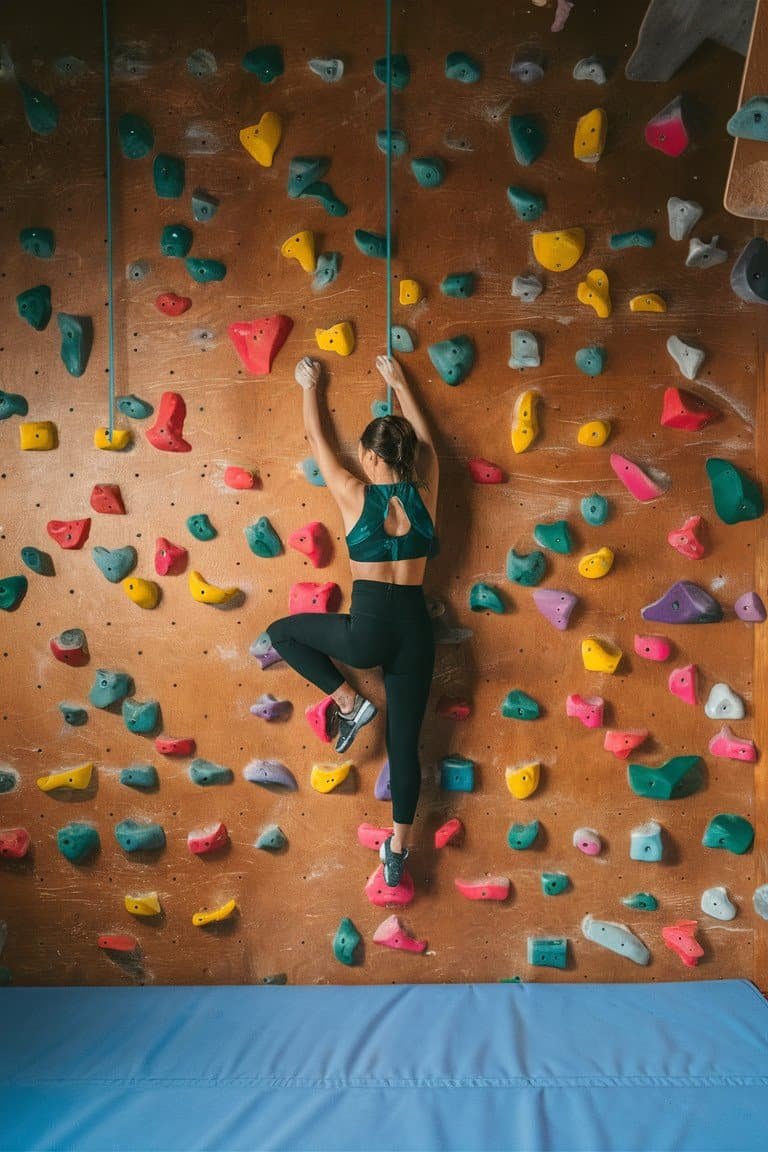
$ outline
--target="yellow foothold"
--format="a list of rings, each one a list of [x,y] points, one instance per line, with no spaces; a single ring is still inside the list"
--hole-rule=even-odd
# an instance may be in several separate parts
[[[348,356],[353,352],[355,345],[354,332],[349,322],[345,321],[334,325],[327,329],[315,329],[315,335],[316,343],[321,350],[335,352],[342,356]]]
[[[99,427],[95,430],[94,437],[94,446],[99,449],[113,451],[120,451],[125,449],[133,443],[133,435],[130,429],[119,429],[113,428],[112,437],[113,438],[109,439],[108,428],[104,427]]]
[[[515,405],[513,426],[511,432],[511,441],[513,449],[518,454],[527,450],[535,441],[539,433],[539,429],[536,410],[536,402],[538,394],[534,391],[526,391],[519,396]]]
[[[579,444],[585,446],[598,447],[605,444],[610,434],[611,428],[610,422],[598,419],[586,423],[579,428],[577,438]]]
[[[584,281],[579,283],[577,289],[577,298],[582,304],[592,307],[599,318],[606,318],[610,316],[612,309],[608,278],[606,273],[599,269],[593,269],[587,275]]]
[[[583,556],[578,565],[578,570],[581,576],[591,579],[598,579],[604,577],[611,570],[614,559],[614,553],[610,548],[603,546],[594,553]]]
[[[86,790],[90,784],[93,768],[93,762],[88,762],[80,766],[39,777],[36,784],[41,790],[46,792],[61,788],[67,788],[79,790]]]
[[[304,230],[287,239],[281,246],[281,254],[288,259],[296,259],[304,271],[310,273],[314,273],[316,265],[314,236],[311,231]]]
[[[124,579],[121,584],[127,596],[140,607],[146,609],[154,609],[158,604],[160,597],[160,586],[153,581],[131,576]]]
[[[573,154],[576,159],[586,163],[595,163],[600,159],[605,145],[607,125],[607,116],[603,109],[597,108],[584,115],[578,120],[574,136],[573,147]]]
[[[401,305],[415,305],[421,300],[423,295],[421,285],[416,281],[412,279],[404,279],[400,281],[399,290],[399,301]]]
[[[633,312],[645,312],[662,313],[667,311],[666,302],[656,293],[647,293],[633,297],[630,301],[630,310]]]
[[[272,112],[265,112],[257,124],[242,129],[239,134],[239,138],[242,145],[251,157],[264,167],[271,167],[275,153],[280,143],[282,132],[282,124],[278,115]]]
[[[566,271],[573,267],[582,256],[585,245],[585,233],[581,227],[551,232],[534,232],[532,238],[533,251],[536,259],[542,266],[551,271],[558,272]]]
[[[57,445],[56,425],[52,421],[23,422],[19,425],[20,441],[20,449],[28,451],[43,451],[55,449]]]
[[[621,650],[605,643],[594,637],[587,637],[582,642],[581,648],[583,664],[586,670],[614,674],[622,658]]]
[[[515,767],[507,767],[505,771],[505,777],[508,790],[516,799],[525,799],[534,793],[538,787],[540,780],[540,762],[531,762]]]
[[[136,896],[132,896],[126,895],[124,901],[126,910],[134,915],[146,917],[157,915],[161,912],[161,908],[157,891],[147,893]]]
[[[232,899],[214,910],[207,912],[198,912],[193,914],[192,921],[194,926],[202,926],[227,919],[233,915],[237,908],[236,900]]]
[[[314,764],[311,771],[310,782],[312,788],[321,793],[327,793],[333,790],[347,778],[353,765],[352,761],[345,761],[338,765]]]
[[[241,591],[236,587],[221,588],[206,581],[198,571],[192,570],[189,575],[188,582],[189,589],[193,599],[197,602],[216,605],[225,603],[234,598]]]

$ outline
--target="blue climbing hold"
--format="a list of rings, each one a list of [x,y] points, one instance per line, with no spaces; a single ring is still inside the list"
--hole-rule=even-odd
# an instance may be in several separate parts
[[[203,513],[190,516],[186,521],[187,527],[192,535],[197,539],[203,541],[209,541],[213,539],[217,536],[217,531],[211,523],[207,515]]]
[[[529,937],[527,941],[527,955],[528,963],[533,966],[565,969],[567,965],[567,938],[543,938]]]
[[[0,391],[0,420],[4,420],[9,418],[14,415],[25,416],[28,412],[28,401],[21,395]]]
[[[282,52],[279,46],[273,45],[260,45],[246,52],[242,58],[242,69],[255,75],[261,83],[269,84],[284,74],[284,65]]]
[[[354,243],[360,252],[370,257],[382,259],[386,258],[386,235],[379,234],[367,231],[363,229],[356,229],[354,233]]]
[[[406,327],[394,324],[391,328],[391,342],[393,350],[403,353],[409,353],[414,351],[415,346],[412,334]]]
[[[155,157],[153,164],[153,178],[156,194],[161,198],[179,198],[183,192],[185,179],[185,167],[183,159],[163,153],[158,153]]]
[[[341,262],[341,254],[336,252],[318,254],[312,286],[315,291],[321,291],[333,283],[339,274]]]
[[[118,396],[116,400],[116,406],[121,413],[133,419],[144,419],[148,417],[153,413],[154,409],[153,405],[141,399],[133,394]]]
[[[39,575],[46,576],[50,576],[54,574],[54,567],[52,559],[49,554],[31,546],[26,546],[21,549],[20,555],[23,562],[29,569]]]
[[[301,469],[308,482],[314,486],[324,487],[325,483],[318,465],[312,457],[307,457],[301,463]]]
[[[233,771],[229,768],[202,758],[194,758],[189,766],[189,776],[191,781],[196,784],[202,786],[225,784],[231,783],[234,777]]]
[[[560,554],[570,554],[574,548],[568,524],[565,519],[550,523],[542,523],[535,525],[533,535],[535,540],[540,546]]]
[[[100,838],[96,826],[83,822],[72,822],[57,830],[56,836],[58,849],[64,857],[74,863],[82,862],[97,852],[100,846]]]
[[[89,700],[95,707],[106,708],[133,694],[134,686],[132,678],[126,673],[103,670],[98,670],[95,675],[94,683],[89,692]]]
[[[19,241],[24,252],[42,259],[50,259],[55,251],[55,237],[54,232],[50,227],[36,226],[22,228],[19,234]]]
[[[649,911],[653,911],[657,910],[659,905],[656,897],[649,893],[645,892],[637,892],[620,899],[623,904],[636,910]]]
[[[530,115],[512,115],[509,119],[508,126],[515,158],[520,165],[527,166],[531,165],[542,155],[546,148],[547,140],[546,132],[541,122],[537,117]]]
[[[64,702],[58,704],[58,708],[65,722],[72,727],[78,727],[87,723],[88,718],[88,714],[86,709],[80,706],[71,704]]]
[[[650,248],[655,245],[656,237],[656,232],[652,229],[646,228],[642,228],[627,232],[611,234],[609,241],[610,247],[614,250],[622,250],[635,247],[646,248]]]
[[[560,895],[568,889],[570,882],[567,874],[559,872],[546,872],[541,874],[540,878],[542,891],[544,895],[551,896]]]

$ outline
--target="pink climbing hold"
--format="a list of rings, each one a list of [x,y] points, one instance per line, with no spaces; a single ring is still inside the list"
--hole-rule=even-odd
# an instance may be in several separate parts
[[[125,934],[100,934],[97,939],[97,944],[100,949],[117,952],[130,953],[138,952],[139,948],[137,940],[132,936]]]
[[[31,842],[30,835],[26,829],[19,827],[15,828],[0,830],[0,857],[16,859],[23,858],[28,852]]]
[[[251,322],[236,322],[228,325],[228,333],[239,358],[247,371],[252,374],[261,376],[269,374],[275,357],[287,339],[293,327],[293,321],[287,316],[277,314],[266,317],[258,318]]]
[[[533,593],[534,603],[541,614],[558,630],[566,630],[573,610],[578,602],[578,597],[573,593],[561,590],[536,588]]]
[[[758,623],[766,620],[766,608],[760,596],[754,592],[747,592],[738,598],[734,605],[734,611],[737,617],[746,622]]]
[[[688,517],[679,530],[674,530],[667,535],[668,543],[686,558],[693,560],[701,559],[705,551],[704,545],[697,536],[697,532],[701,526],[702,520],[699,515]]]
[[[173,292],[165,292],[158,295],[155,300],[155,306],[162,313],[169,316],[175,317],[183,314],[190,308],[192,303],[191,298],[181,296]]]
[[[290,533],[288,537],[288,545],[308,558],[315,568],[323,568],[329,563],[331,550],[331,542],[329,534],[325,526],[320,522],[314,521],[301,528]]]
[[[289,594],[289,614],[293,614],[305,612],[337,612],[341,597],[341,590],[336,583],[297,582],[291,586]]]
[[[404,929],[397,916],[393,914],[384,921],[374,932],[373,941],[386,947],[417,953],[423,953],[427,947],[427,941],[416,939]]]
[[[174,575],[184,571],[187,563],[188,555],[187,548],[174,544],[162,536],[156,539],[154,562],[156,572],[161,575]]]
[[[122,515],[126,513],[119,486],[112,484],[95,484],[91,492],[90,505],[94,511],[104,514],[115,514]]]
[[[625,730],[607,729],[604,740],[604,749],[623,759],[627,759],[633,750],[642,744],[647,738],[649,734],[648,730]]]
[[[603,722],[604,700],[601,696],[583,696],[579,694],[569,694],[566,699],[566,715],[571,718],[578,718],[586,728],[600,728]]]
[[[186,452],[191,451],[191,446],[183,437],[183,427],[186,416],[186,405],[182,396],[174,392],[163,392],[156,420],[153,426],[146,430],[145,434],[148,441],[158,450],[172,452]]]
[[[611,453],[610,458],[610,463],[615,473],[624,486],[638,501],[647,502],[655,499],[664,494],[664,489],[635,463],[616,453]]]
[[[468,461],[468,468],[472,479],[475,483],[482,484],[499,484],[504,482],[504,474],[501,468],[496,464],[482,458],[474,458]]]
[[[387,838],[392,835],[393,829],[380,827],[367,823],[363,823],[358,826],[357,833],[358,841],[362,846],[372,850],[378,851]]]
[[[690,145],[690,134],[685,121],[682,95],[678,96],[666,106],[645,125],[645,139],[649,146],[671,157],[679,157]]]
[[[90,518],[84,518],[66,521],[52,520],[47,523],[46,529],[50,537],[59,544],[62,549],[80,549],[88,538],[91,522]]]
[[[201,855],[216,851],[226,846],[229,840],[229,835],[225,824],[220,821],[204,829],[194,830],[188,834],[187,845],[190,852],[197,855]]]
[[[671,643],[666,637],[650,635],[650,636],[635,634],[634,639],[634,650],[636,654],[643,658],[651,661],[660,662],[666,661],[671,656]]]
[[[510,882],[507,877],[495,876],[473,881],[467,881],[456,878],[454,882],[459,891],[469,900],[480,900],[503,901],[509,896]]]
[[[719,758],[729,759],[737,761],[750,762],[755,762],[757,758],[757,749],[751,740],[738,738],[726,723],[716,735],[712,737],[709,743],[709,750],[711,754]]]
[[[441,849],[449,844],[457,846],[462,843],[465,829],[462,821],[458,818],[451,818],[435,831],[434,837],[435,849]]]
[[[674,387],[669,387],[664,392],[662,412],[660,422],[662,426],[689,431],[698,431],[716,418],[720,414],[710,407],[694,394],[687,390]]]
[[[224,478],[224,482],[227,487],[237,490],[250,490],[258,487],[258,480],[256,475],[252,471],[236,466],[230,466],[225,469]]]
[[[456,720],[467,720],[471,713],[471,704],[463,699],[444,695],[439,698],[436,704],[435,710],[440,717]]]
[[[365,885],[365,892],[370,902],[377,906],[400,905],[408,905],[414,898],[414,886],[413,881],[408,871],[404,870],[401,882],[398,886],[391,888],[385,883],[383,865],[381,863]]]
[[[704,955],[704,949],[694,936],[698,921],[692,920],[683,920],[673,925],[662,927],[662,937],[665,945],[677,954],[684,964],[689,967],[696,967],[699,959]]]
[[[576,848],[584,854],[591,857],[598,856],[602,849],[602,842],[600,836],[594,829],[588,828],[581,828],[576,830],[573,837],[573,843]]]
[[[326,743],[330,743],[334,735],[335,723],[335,717],[338,710],[338,706],[331,696],[326,696],[316,704],[308,706],[305,710],[305,717],[311,729],[320,740]]]
[[[159,736],[154,741],[155,747],[158,753],[169,756],[193,756],[197,747],[194,738],[167,738]]]
[[[697,694],[696,683],[697,665],[691,664],[681,668],[673,669],[669,676],[668,683],[669,691],[687,704],[695,706],[697,702]]]

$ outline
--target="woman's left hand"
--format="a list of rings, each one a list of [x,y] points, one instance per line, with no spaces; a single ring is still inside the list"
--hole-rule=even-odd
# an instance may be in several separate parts
[[[297,364],[295,370],[295,377],[296,381],[305,391],[311,389],[317,385],[320,377],[320,363],[308,357],[304,357]]]

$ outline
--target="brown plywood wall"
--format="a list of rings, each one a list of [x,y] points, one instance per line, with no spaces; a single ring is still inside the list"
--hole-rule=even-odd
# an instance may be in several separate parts
[[[703,464],[709,455],[728,458],[754,476],[761,315],[730,292],[728,270],[752,228],[720,207],[731,143],[723,128],[737,101],[742,58],[707,45],[667,85],[630,83],[622,76],[645,3],[577,5],[564,32],[551,34],[552,10],[521,3],[407,3],[394,6],[394,48],[410,58],[411,84],[393,97],[394,126],[406,132],[411,155],[394,163],[395,278],[414,276],[426,289],[423,303],[393,312],[416,335],[417,351],[402,359],[434,426],[442,467],[438,528],[443,551],[427,568],[426,590],[468,638],[440,645],[422,744],[423,784],[411,869],[417,895],[406,909],[375,908],[363,892],[377,858],[356,841],[359,823],[387,826],[392,810],[372,794],[385,754],[380,718],[357,739],[349,782],[325,796],[310,789],[310,766],[336,758],[309,730],[303,711],[321,695],[282,663],[262,672],[248,647],[273,618],[286,614],[293,581],[336,580],[347,611],[351,584],[338,514],[327,491],[307,483],[299,464],[308,454],[293,364],[315,350],[314,328],[350,320],[357,344],[349,359],[324,355],[331,428],[344,462],[356,465],[356,440],[383,390],[372,365],[385,337],[384,265],[355,250],[353,229],[384,230],[384,160],[374,140],[385,119],[385,95],[371,68],[384,51],[384,2],[324,0],[295,4],[113,2],[113,118],[134,111],[153,125],[156,151],[184,157],[187,183],[179,200],[159,200],[152,186],[152,158],[124,160],[114,138],[116,390],[158,404],[167,390],[185,397],[190,454],[157,452],[132,420],[133,448],[111,453],[93,447],[93,430],[107,420],[107,331],[100,5],[69,7],[4,4],[2,33],[19,78],[53,96],[61,111],[57,131],[42,137],[27,126],[17,85],[6,75],[1,88],[1,389],[27,397],[30,420],[53,420],[60,444],[50,453],[19,450],[19,415],[0,423],[2,518],[0,577],[27,572],[29,592],[15,611],[2,614],[1,761],[18,772],[19,787],[0,795],[0,828],[27,828],[32,846],[22,860],[0,859],[0,916],[9,930],[2,961],[16,983],[253,983],[280,972],[299,983],[536,980],[666,980],[763,975],[753,961],[762,923],[751,909],[767,828],[757,820],[756,847],[743,856],[702,847],[705,825],[720,811],[755,819],[755,766],[712,757],[707,744],[720,725],[703,714],[711,685],[726,681],[747,705],[737,735],[754,736],[753,627],[734,617],[734,600],[752,588],[761,521],[727,526],[715,514]],[[566,694],[603,695],[606,727],[650,730],[634,761],[657,767],[676,754],[702,755],[705,786],[686,799],[655,803],[629,790],[625,762],[603,750],[604,734],[565,717]],[[201,788],[188,779],[189,760],[160,756],[150,736],[129,733],[118,711],[91,707],[87,697],[98,668],[129,673],[138,699],[160,701],[163,736],[194,736],[198,755],[234,770],[231,784]],[[532,551],[535,524],[567,518],[576,544],[571,556],[548,553],[545,587],[575,591],[581,600],[566,632],[556,631],[535,609],[531,591],[505,579],[507,550]],[[530,225],[516,220],[505,194],[511,183],[542,193],[548,206],[537,228],[585,227],[586,254],[570,273],[543,273],[531,256]],[[36,333],[16,315],[15,295],[41,282],[51,286],[54,310],[93,318],[95,344],[84,375],[70,377],[59,358],[56,319]],[[243,529],[266,515],[282,539],[312,519],[326,523],[335,546],[330,565],[317,573],[297,551],[262,560],[249,551]],[[726,614],[719,624],[667,628],[643,623],[639,610],[680,579],[694,580],[716,597]],[[268,378],[245,373],[227,336],[228,324],[280,312],[295,325]],[[185,575],[157,577],[152,557],[158,536],[182,545],[209,582],[242,588],[243,600],[228,612],[194,602]],[[706,271],[685,268],[686,243],[668,238],[667,197],[697,199],[705,211],[694,235],[719,237],[732,259]],[[683,91],[696,109],[693,146],[677,160],[650,149],[642,139],[645,122]],[[317,202],[286,197],[289,159],[301,154],[332,157],[328,181],[351,211],[333,218]],[[160,605],[144,611],[99,573],[91,548],[136,547],[136,575],[159,582]],[[322,293],[278,249],[299,228],[314,231],[319,251],[342,252],[340,277]],[[193,254],[225,261],[225,280],[200,286],[158,246],[163,225],[190,225]],[[585,914],[629,925],[653,953],[642,968],[585,940],[580,923]],[[660,426],[663,391],[688,386],[721,416],[697,434]],[[461,386],[449,388],[430,365],[427,345],[460,333],[472,337],[477,361]],[[667,477],[666,495],[641,505],[619,483],[608,462],[616,451]],[[530,169],[515,163],[506,122],[513,112],[540,115],[550,143]],[[273,168],[257,167],[237,138],[267,110],[280,115],[284,133]],[[608,145],[596,166],[572,159],[575,120],[596,106],[608,112]],[[538,391],[541,436],[519,457],[510,448],[511,411],[523,389]],[[57,851],[56,831],[71,820],[97,825],[102,848],[87,864],[72,864]],[[167,847],[151,855],[123,853],[113,831],[121,819],[159,822]],[[245,781],[241,770],[254,758],[278,758],[296,775],[298,791],[278,794]],[[614,313],[603,321],[575,300],[578,281],[593,267],[609,274]],[[244,51],[262,43],[282,46],[286,72],[268,87],[240,67]],[[421,956],[378,947],[371,936],[391,910],[429,947]],[[697,919],[702,962],[689,969],[662,943],[662,926]],[[664,828],[665,859],[656,865],[629,860],[630,830],[653,818]],[[664,348],[672,333],[700,343],[708,355],[695,384],[684,381]],[[528,936],[567,937],[570,962],[565,972],[526,964]],[[590,634],[616,643],[624,653],[615,676],[585,671],[579,645]],[[694,513],[703,516],[706,556],[694,563],[670,548],[665,537]],[[440,792],[436,765],[453,752],[476,762],[473,793]],[[72,668],[53,659],[48,640],[69,627],[86,631],[90,663]],[[531,329],[542,346],[542,367],[521,372],[507,367],[511,329]],[[92,760],[96,770],[88,791],[39,791],[37,777]],[[549,60],[544,79],[527,87],[508,74],[514,52],[532,42]],[[503,875],[512,883],[505,903],[465,900],[453,881]],[[45,533],[48,520],[92,517],[86,546],[65,552]],[[506,766],[540,760],[542,785],[528,800],[514,800],[504,783]],[[667,691],[669,670],[692,662],[700,669],[700,705],[690,708]],[[18,230],[33,224],[54,228],[57,251],[47,263],[21,251]],[[209,857],[190,854],[187,833],[221,820],[229,830],[228,846]],[[445,55],[463,49],[482,62],[482,80],[466,87],[444,77]],[[364,940],[354,967],[336,961],[331,945],[343,916],[351,918]],[[440,155],[448,173],[439,189],[420,189],[410,171],[410,156]],[[503,697],[517,687],[541,703],[541,719],[523,723],[500,716]],[[701,913],[702,891],[724,884],[739,911],[727,924]],[[615,568],[601,581],[581,578],[577,560],[604,544],[615,550]],[[120,770],[135,762],[156,765],[160,788],[144,795],[119,783]],[[127,515],[99,515],[88,504],[94,483],[119,484]],[[633,654],[634,634],[651,632],[672,640],[671,660],[655,664]],[[264,692],[293,702],[289,721],[270,725],[248,711]],[[471,613],[468,590],[481,580],[499,589],[506,613]],[[474,270],[478,289],[469,300],[448,299],[438,287],[447,273]],[[606,372],[592,379],[575,370],[574,352],[593,343],[606,348]],[[512,277],[530,271],[543,276],[546,291],[527,307],[510,295]],[[641,227],[656,229],[655,247],[612,251],[609,235]],[[596,53],[609,65],[606,86],[573,80],[574,63]],[[506,844],[509,824],[537,819],[541,829],[533,848],[517,853]],[[579,502],[595,491],[610,499],[611,516],[601,529],[582,520]],[[478,455],[500,464],[506,483],[474,486],[466,462]],[[122,961],[96,946],[100,933],[133,934],[140,951]],[[124,909],[125,895],[157,891],[162,915],[140,920]],[[577,427],[595,417],[612,423],[604,448],[579,447]],[[238,914],[214,928],[193,927],[192,914],[235,899]],[[467,828],[463,846],[434,849],[434,830],[455,815]],[[221,201],[210,223],[192,220],[190,193],[201,186]],[[342,57],[344,79],[327,85],[308,69],[309,58]],[[161,315],[153,302],[165,290],[191,297],[191,309],[177,319]],[[56,574],[39,577],[21,565],[23,546],[50,552]],[[441,719],[434,707],[443,694],[471,700],[469,720]],[[222,479],[230,464],[257,471],[258,488],[235,492]],[[289,845],[276,855],[253,846],[265,826],[278,823]],[[604,848],[591,859],[572,846],[580,826],[597,829]],[[631,296],[659,291],[666,314],[630,313]],[[210,543],[193,539],[185,520],[205,511],[218,532]],[[185,61],[198,48],[214,54],[216,73],[194,77]],[[567,872],[571,887],[556,898],[542,894],[542,872]],[[641,890],[659,898],[656,913],[625,908],[620,898]],[[87,707],[87,724],[70,728],[57,707],[64,700]],[[362,672],[354,681],[383,706],[378,675]],[[64,76],[55,61],[71,55],[85,64]],[[126,266],[144,259],[147,278],[131,281]]]

